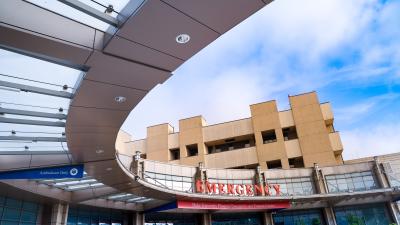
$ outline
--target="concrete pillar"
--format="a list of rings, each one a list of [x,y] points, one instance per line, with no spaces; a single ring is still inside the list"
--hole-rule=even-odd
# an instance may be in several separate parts
[[[323,212],[326,222],[327,225],[336,225],[336,220],[333,208],[331,207],[325,207],[324,209],[323,207]]]
[[[56,203],[52,205],[47,205],[43,207],[41,218],[42,218],[42,224],[45,225],[66,225],[67,223],[67,219],[68,215],[69,205],[65,203]]]
[[[398,205],[396,203],[388,202],[387,204],[389,211],[390,214],[394,223],[396,224],[400,224],[400,214]]]
[[[212,223],[211,213],[204,213],[202,214],[201,223],[203,225],[211,225]]]
[[[265,225],[274,225],[272,215],[272,213],[268,212],[264,212],[262,213],[263,223]]]
[[[314,181],[317,193],[320,194],[328,193],[327,185],[326,184],[323,173],[322,172],[317,163],[315,163],[314,166],[314,174],[313,172],[314,177]]]
[[[378,182],[380,188],[385,188],[389,187],[389,185],[388,181],[387,181],[383,171],[380,165],[379,159],[376,155],[374,158],[374,172]]]
[[[138,212],[134,213],[133,219],[133,223],[131,224],[136,225],[144,225],[145,223],[145,214],[142,212]]]

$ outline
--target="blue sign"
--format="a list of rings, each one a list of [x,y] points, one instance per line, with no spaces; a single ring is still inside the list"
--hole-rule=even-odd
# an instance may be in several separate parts
[[[73,178],[83,178],[83,173],[84,167],[82,163],[78,165],[73,165],[54,167],[39,168],[31,169],[19,170],[0,172],[0,180],[3,179],[50,179]]]

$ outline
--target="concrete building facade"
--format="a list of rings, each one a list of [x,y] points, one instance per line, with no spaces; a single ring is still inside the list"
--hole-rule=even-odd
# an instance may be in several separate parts
[[[271,101],[250,105],[251,117],[243,119],[212,125],[208,125],[202,116],[179,120],[179,132],[174,132],[174,128],[168,124],[162,124],[148,127],[146,139],[133,141],[129,147],[144,154],[146,159],[164,162],[195,166],[202,162],[206,168],[255,168],[259,166],[263,169],[314,167],[315,162],[323,167],[343,164],[342,154],[343,148],[340,138],[339,133],[335,131],[333,124],[334,118],[330,103],[320,103],[316,92],[312,92],[289,97],[290,110],[278,111],[276,101]]]

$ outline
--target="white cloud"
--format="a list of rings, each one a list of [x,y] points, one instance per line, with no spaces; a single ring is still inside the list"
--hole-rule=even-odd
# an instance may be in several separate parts
[[[377,125],[369,124],[363,127],[341,132],[341,136],[344,147],[343,155],[346,160],[351,159],[363,157],[379,155],[392,153],[400,151],[400,140],[398,139],[398,135],[400,132],[400,123],[396,122],[398,123],[382,124]]]
[[[385,94],[368,98],[355,104],[345,107],[339,108],[335,111],[336,116],[336,120],[345,123],[353,123],[357,122],[361,120],[365,117],[372,114],[378,110],[383,107],[388,107],[391,102],[399,98],[400,94],[387,93],[389,94]]]
[[[380,77],[394,68],[395,63],[382,64],[383,61],[400,62],[400,54],[397,50],[400,46],[400,39],[393,29],[398,27],[398,9],[397,3],[385,5],[381,11],[382,4],[376,0],[305,0],[301,1],[285,0],[276,0],[218,39],[192,58],[177,70],[173,77],[148,95],[131,114],[123,128],[140,138],[145,136],[145,127],[170,121],[176,128],[179,119],[202,114],[209,124],[247,117],[250,113],[247,105],[276,98],[281,109],[286,109],[287,95],[321,89],[333,83],[351,88],[349,81],[364,81],[368,83],[371,77]],[[351,158],[379,154],[385,152],[398,151],[399,141],[389,135],[389,130],[399,134],[399,126],[391,126],[385,131],[385,124],[377,127],[370,123],[370,127],[344,130],[339,126],[345,149],[344,153],[346,158]],[[391,99],[373,98],[366,100],[362,97],[347,108],[335,109],[337,117],[336,123],[348,123],[356,118],[363,119],[377,107],[383,107],[380,101],[390,103]],[[345,64],[340,68],[333,68],[326,64],[331,58],[345,60]],[[331,92],[337,92],[336,86]],[[386,41],[381,42],[383,36]]]

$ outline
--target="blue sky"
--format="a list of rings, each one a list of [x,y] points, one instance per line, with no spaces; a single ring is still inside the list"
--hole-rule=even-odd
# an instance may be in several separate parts
[[[340,132],[345,149],[344,154],[345,159],[381,154],[400,151],[400,12],[400,1],[354,0],[305,0],[301,1],[285,0],[276,0],[218,39],[179,68],[170,79],[152,91],[132,112],[123,127],[137,139],[145,137],[147,126],[167,122],[178,128],[178,119],[202,114],[209,124],[248,117],[250,104],[273,99],[277,100],[281,110],[289,108],[287,96],[315,90],[319,93],[320,102],[331,101],[335,117],[335,128]]]

